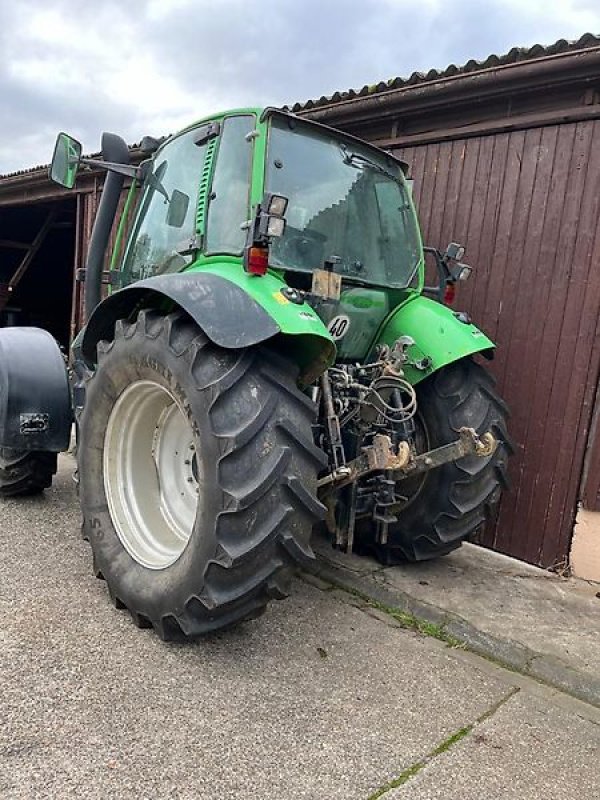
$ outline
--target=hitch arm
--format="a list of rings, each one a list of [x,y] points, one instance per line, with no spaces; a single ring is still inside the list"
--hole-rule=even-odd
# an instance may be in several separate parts
[[[393,470],[394,479],[399,480],[428,471],[449,462],[454,461],[469,455],[474,455],[480,457],[486,457],[492,455],[496,449],[498,443],[493,434],[489,431],[479,436],[473,428],[462,427],[459,431],[459,439],[453,442],[412,458],[405,465]]]
[[[473,428],[464,427],[459,430],[459,439],[453,442],[414,457],[407,442],[401,442],[395,454],[389,437],[381,434],[376,435],[372,445],[363,449],[361,455],[318,480],[318,487],[337,489],[354,482],[376,471],[390,471],[392,478],[397,481],[422,473],[469,455],[484,457],[492,455],[499,444],[493,434],[489,431],[479,436]]]

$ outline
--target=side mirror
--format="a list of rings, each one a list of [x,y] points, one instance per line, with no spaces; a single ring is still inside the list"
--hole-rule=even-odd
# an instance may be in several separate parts
[[[49,176],[52,181],[65,188],[70,189],[74,186],[82,154],[82,145],[75,139],[64,133],[59,133],[55,146],[51,164],[49,170]]]
[[[168,202],[168,209],[166,219],[166,224],[175,228],[181,228],[185,221],[187,214],[190,199],[188,195],[176,189],[174,189]]]

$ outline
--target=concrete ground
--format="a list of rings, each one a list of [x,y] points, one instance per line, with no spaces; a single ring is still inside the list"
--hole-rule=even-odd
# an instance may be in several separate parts
[[[318,567],[336,582],[435,623],[472,649],[550,683],[600,707],[600,584],[558,575],[468,543],[444,558],[418,564],[408,564],[385,568],[373,559],[333,551],[328,541],[316,540],[316,548],[320,557]]]
[[[191,645],[165,645],[150,631],[136,629],[125,614],[109,605],[104,583],[93,578],[88,545],[79,539],[79,516],[70,474],[72,465],[66,456],[54,486],[44,497],[2,502],[0,518],[0,798],[204,798],[341,798],[521,798],[597,798],[600,781],[600,712],[591,706],[446,643],[400,627],[393,617],[316,578],[298,580],[291,599],[273,605],[263,618]]]

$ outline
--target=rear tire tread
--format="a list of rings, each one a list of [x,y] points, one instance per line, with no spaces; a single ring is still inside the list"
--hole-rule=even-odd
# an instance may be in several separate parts
[[[51,486],[53,477],[57,470],[57,453],[38,451],[19,451],[6,448],[0,448],[0,496],[5,498],[37,494]]]
[[[175,640],[199,636],[261,614],[269,599],[286,597],[291,569],[299,556],[303,560],[314,558],[309,542],[311,527],[323,514],[323,507],[316,497],[316,467],[323,463],[323,456],[313,443],[311,429],[317,411],[311,400],[296,387],[290,363],[264,348],[254,348],[243,351],[225,351],[211,343],[185,313],[177,312],[165,316],[153,311],[141,311],[134,325],[116,324],[114,345],[99,348],[100,364],[106,353],[118,349],[120,339],[135,337],[162,338],[165,347],[188,364],[189,391],[206,392],[209,422],[214,436],[219,442],[218,482],[223,499],[221,512],[217,515],[215,533],[217,546],[213,557],[195,581],[197,587],[180,608],[165,608],[151,615],[129,603],[129,611],[136,624],[149,622],[163,640]],[[262,409],[241,426],[235,411],[243,406],[241,395],[249,381],[266,389]],[[273,514],[264,509],[266,498],[282,512]],[[255,517],[250,539],[239,536]],[[240,472],[250,462],[255,470],[247,475]],[[109,586],[112,579],[104,572]]]
[[[427,484],[423,487],[422,496],[416,499],[420,506],[421,519],[413,520],[409,528],[402,526],[402,511],[399,515],[399,522],[390,526],[387,546],[375,548],[378,556],[385,564],[432,559],[447,554],[478,533],[484,524],[493,518],[502,490],[508,486],[507,459],[514,449],[507,432],[508,407],[497,393],[493,377],[470,357],[448,366],[430,378],[427,390],[433,396],[431,402],[434,408],[444,413],[453,438],[458,438],[459,429],[464,426],[476,427],[479,434],[491,429],[498,441],[498,446],[494,454],[486,459],[470,456],[437,469],[438,491],[427,493]],[[475,414],[480,424],[473,425]]]

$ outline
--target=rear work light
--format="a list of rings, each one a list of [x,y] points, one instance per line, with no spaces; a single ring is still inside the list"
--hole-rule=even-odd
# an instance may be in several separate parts
[[[282,195],[272,194],[268,194],[262,205],[266,204],[268,214],[278,217],[283,217],[287,209],[288,202],[288,198]]]
[[[268,269],[268,257],[269,255],[268,248],[253,246],[248,248],[245,263],[246,271],[250,274],[264,276]]]

